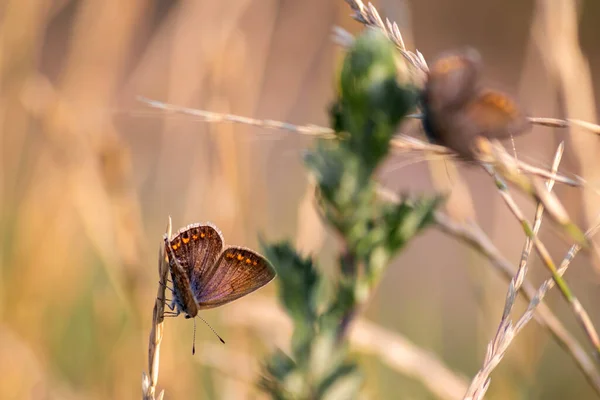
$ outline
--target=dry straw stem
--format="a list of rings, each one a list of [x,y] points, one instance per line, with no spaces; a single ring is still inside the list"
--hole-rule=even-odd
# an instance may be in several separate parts
[[[504,257],[478,225],[471,222],[458,224],[441,211],[435,211],[434,216],[436,227],[443,232],[458,239],[467,244],[491,261],[491,265],[506,279],[510,280],[515,274],[516,268]],[[532,309],[532,315],[541,326],[549,331],[556,341],[573,359],[595,391],[600,395],[600,375],[593,361],[585,350],[569,332],[560,321],[545,304],[537,304],[534,314]],[[539,293],[531,284],[525,281],[519,288],[519,292],[531,303],[535,302]],[[399,196],[385,188],[380,187],[377,194],[382,198],[394,202],[399,202]]]
[[[498,328],[494,337],[488,346],[486,355],[483,366],[474,377],[464,398],[483,398],[484,395],[490,383],[489,375],[502,359],[510,342],[515,335],[507,335],[507,332],[511,332],[512,326],[510,315],[516,301],[517,294],[521,287],[525,279],[527,271],[527,263],[533,247],[533,241],[527,236],[518,269],[516,273],[510,282],[506,298],[503,314]],[[538,202],[536,207],[534,220],[533,235],[537,235],[541,226],[544,208],[542,203]],[[564,142],[561,142],[557,149],[551,171],[555,174],[561,161],[564,149]],[[551,179],[546,183],[548,191],[551,191],[555,181]]]
[[[467,387],[467,380],[458,373],[451,370],[431,353],[419,347],[400,335],[386,330],[374,324],[359,318],[352,325],[349,332],[349,342],[358,350],[364,353],[374,355],[392,369],[419,381],[432,393],[439,399],[460,399]],[[260,296],[255,296],[251,299],[230,305],[228,311],[224,316],[224,322],[231,325],[240,326],[246,326],[264,334],[268,339],[269,343],[277,343],[284,347],[292,333],[292,326],[289,319],[276,305]]]
[[[542,184],[540,180],[528,177],[522,174],[514,158],[509,155],[501,144],[497,141],[491,142],[484,138],[479,138],[478,143],[481,160],[484,160],[481,164],[490,175],[495,178],[496,183],[501,192],[501,195],[507,191],[506,185],[502,179],[506,179],[525,193],[534,198],[540,203],[544,205],[545,210],[553,221],[557,223],[563,231],[568,233],[572,238],[590,248],[590,243],[578,226],[573,222],[568,215],[566,210],[555,194],[548,190],[546,186]],[[550,179],[554,181],[555,174],[550,174],[552,175]]]
[[[260,127],[267,129],[281,130],[293,133],[317,137],[325,139],[332,139],[336,137],[332,129],[316,125],[297,125],[285,122],[272,120],[263,120],[230,114],[225,114],[190,108],[155,100],[149,99],[139,96],[138,100],[150,107],[170,113],[193,116],[204,122],[215,123],[235,123]],[[395,136],[391,143],[393,150],[403,153],[408,152],[429,152],[433,154],[446,156],[449,158],[454,157],[454,153],[448,148],[423,141],[406,135],[401,134]],[[536,167],[519,160],[513,159],[520,171],[547,179],[553,178],[551,172],[542,168]],[[588,184],[578,176],[574,179],[561,175],[557,175],[553,177],[556,182],[575,187],[582,187]]]
[[[161,242],[158,259],[159,273],[159,282],[152,317],[152,325],[149,337],[148,356],[149,375],[143,372],[142,381],[143,400],[162,400],[164,395],[164,389],[155,397],[156,388],[158,380],[160,351],[164,328],[164,313],[165,295],[168,271],[168,265],[164,251],[164,243]],[[170,241],[172,231],[172,222],[169,216],[166,232]]]
[[[532,314],[543,300],[548,290],[549,290],[556,284],[552,278],[548,278],[540,287],[534,297],[529,304],[528,308],[519,321],[515,325],[515,332],[519,332],[529,321],[532,317]],[[570,263],[581,249],[581,246],[574,244],[570,249],[564,258],[557,272],[560,276],[564,275]],[[600,230],[600,221],[596,221],[593,227],[586,232],[586,235],[591,238]]]
[[[546,247],[534,233],[529,223],[512,197],[507,187],[500,176],[491,168],[485,169],[495,180],[501,197],[509,209],[521,224],[525,233],[532,241],[535,249],[544,265],[550,272],[561,293],[570,306],[576,318],[584,330],[595,351],[600,358],[600,338],[587,312],[569,287],[566,281],[558,273],[556,265],[554,264]],[[583,234],[583,241],[578,242],[587,244],[590,240]]]
[[[488,345],[488,353],[483,367],[474,378],[464,399],[482,399],[486,392],[490,382],[489,376],[502,359],[509,345],[516,336],[534,316],[536,310],[543,300],[547,292],[553,287],[555,283],[553,279],[549,278],[542,284],[528,306],[528,308],[514,326],[510,321],[502,321],[500,325],[496,336],[492,342]],[[578,245],[573,245],[564,258],[557,273],[561,276],[565,273],[570,263],[582,247]],[[600,223],[597,221],[593,228],[586,232],[587,237],[592,237],[600,228]]]
[[[271,120],[263,120],[246,117],[230,114],[224,114],[190,108],[183,107],[154,100],[149,99],[138,95],[138,100],[145,103],[151,107],[163,110],[169,112],[179,113],[197,117],[205,122],[220,123],[227,122],[260,127],[270,129],[290,131],[302,134],[327,138],[334,138],[334,131],[329,128],[322,127],[315,125],[309,125],[301,126],[279,121]]]

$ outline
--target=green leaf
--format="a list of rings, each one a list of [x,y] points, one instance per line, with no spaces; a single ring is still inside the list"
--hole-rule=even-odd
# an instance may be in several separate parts
[[[355,364],[347,363],[339,368],[331,375],[327,379],[323,381],[319,389],[320,394],[319,398],[322,400],[347,400],[356,398],[363,382],[363,376],[358,370]]]
[[[319,286],[319,275],[317,270],[310,258],[301,258],[295,251],[287,241],[282,243],[273,245],[263,245],[263,251],[265,255],[271,262],[274,266],[278,275],[279,291],[279,296],[281,303],[286,309],[292,318],[299,323],[305,323],[309,325],[316,320],[316,305],[313,297]]]

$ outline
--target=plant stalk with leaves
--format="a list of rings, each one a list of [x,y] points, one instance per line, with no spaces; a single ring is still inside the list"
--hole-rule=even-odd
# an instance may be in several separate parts
[[[399,123],[414,106],[417,96],[416,89],[405,82],[399,82],[397,74],[399,57],[393,44],[379,31],[369,29],[357,39],[346,55],[340,77],[339,95],[331,110],[331,117],[337,140],[319,140],[315,150],[306,154],[305,163],[316,179],[319,208],[327,222],[339,236],[342,244],[339,257],[339,276],[335,283],[326,279],[311,258],[303,258],[287,243],[264,246],[266,255],[276,267],[279,277],[281,303],[294,322],[294,331],[291,343],[291,356],[279,350],[267,361],[260,386],[275,399],[341,399],[354,398],[360,389],[362,377],[355,363],[348,358],[346,340],[347,330],[355,315],[364,306],[379,283],[389,262],[406,243],[430,223],[438,198],[386,203],[378,198],[373,175],[389,153],[391,139]]]

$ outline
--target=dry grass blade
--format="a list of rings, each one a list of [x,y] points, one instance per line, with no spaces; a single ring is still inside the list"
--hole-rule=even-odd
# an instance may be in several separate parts
[[[507,180],[524,192],[544,205],[545,210],[551,219],[558,224],[563,231],[567,233],[577,242],[583,244],[587,247],[591,246],[584,234],[574,222],[569,217],[566,210],[555,194],[551,193],[538,179],[528,177],[522,174],[514,158],[509,155],[501,144],[497,142],[492,143],[481,137],[478,141],[478,145],[483,162],[482,165],[488,174],[494,178],[502,196],[506,202],[511,199],[509,195],[507,198],[508,189],[503,179]],[[527,235],[531,237],[531,231],[526,226]],[[552,174],[551,178],[553,181],[556,174]],[[515,206],[510,209],[515,210]],[[520,222],[525,221],[520,218]]]
[[[200,118],[203,122],[214,123],[235,123],[285,131],[300,134],[319,137],[325,139],[333,139],[335,135],[333,130],[329,128],[315,125],[297,125],[280,121],[255,119],[231,114],[225,114],[190,108],[139,97],[138,99],[150,107],[162,110],[166,112],[192,116]],[[420,140],[416,138],[400,134],[395,137],[391,143],[393,149],[400,152],[411,151],[427,152],[453,157],[454,153],[448,148]],[[522,172],[548,179],[553,178],[556,182],[576,187],[586,186],[587,182],[580,178],[574,179],[561,175],[553,176],[551,172],[544,169],[532,166],[520,160],[514,160]]]
[[[526,325],[533,317],[536,310],[543,300],[547,292],[553,287],[555,283],[553,279],[549,277],[540,287],[535,295],[531,300],[527,309],[514,326],[511,322],[501,323],[497,335],[488,347],[488,351],[496,350],[496,353],[491,353],[486,356],[486,363],[473,380],[472,384],[473,388],[470,388],[466,399],[481,399],[485,393],[489,384],[489,375],[501,360],[508,346],[516,336]],[[581,248],[579,245],[573,245],[564,258],[557,272],[561,277],[565,273],[571,261]],[[594,227],[586,232],[587,236],[592,237],[600,228],[600,223],[597,223]],[[498,352],[502,349],[502,355]]]
[[[508,319],[516,299],[516,293],[522,285],[527,272],[527,265],[533,246],[533,241],[527,236],[517,273],[509,286],[509,291],[507,295],[506,307],[503,313],[502,320]],[[536,206],[534,221],[533,233],[537,236],[542,222],[544,207],[542,203],[538,202]],[[556,174],[564,152],[564,142],[561,142],[557,149],[552,166],[552,173]],[[552,191],[555,182],[553,179],[549,179],[546,183],[548,191]]]
[[[164,245],[161,241],[158,260],[159,270],[159,282],[152,316],[152,326],[149,337],[148,360],[149,375],[143,372],[142,384],[143,400],[162,400],[165,391],[161,391],[156,397],[155,395],[158,378],[159,369],[160,347],[162,341],[164,326],[164,313],[165,295],[168,271],[168,264],[165,257],[164,250]],[[170,239],[172,232],[172,224],[170,216],[168,222],[166,233]]]
[[[516,302],[517,295],[525,279],[527,271],[527,263],[533,247],[533,242],[531,238],[527,236],[526,240],[517,272],[510,281],[502,317],[495,335],[488,345],[486,354],[483,365],[476,375],[475,375],[465,396],[466,399],[482,399],[490,383],[490,375],[494,368],[499,364],[515,334],[510,317],[511,312]],[[544,207],[542,203],[538,202],[536,208],[534,220],[533,235],[537,237],[541,224],[543,215]],[[561,142],[557,150],[552,167],[552,171],[555,175],[561,160],[564,149],[564,142]],[[555,182],[551,179],[545,184],[550,192]]]
[[[562,119],[542,117],[530,117],[529,120],[533,123],[542,126],[560,128],[567,128],[575,126],[583,128],[591,132],[596,134],[600,134],[600,125],[595,124],[585,121],[577,119]]]
[[[507,187],[497,173],[493,169],[489,168],[487,170],[490,175],[494,177],[500,195],[513,214],[521,224],[525,233],[532,240],[533,245],[545,266],[551,274],[562,295],[569,304],[576,318],[584,330],[589,340],[593,346],[596,352],[598,357],[600,357],[600,338],[587,312],[571,290],[567,283],[558,272],[556,265],[553,262],[547,249],[538,237],[534,235],[531,226],[510,194]],[[583,235],[583,241],[579,241],[580,245],[589,243],[588,236]]]
[[[554,287],[555,283],[553,279],[549,278],[541,285],[533,299],[531,301],[528,308],[522,317],[515,325],[515,329],[518,333],[529,321],[533,313],[541,302],[542,302],[547,292]],[[570,263],[581,249],[581,246],[574,244],[569,250],[561,263],[557,273],[562,276],[567,270]],[[586,232],[586,235],[591,238],[600,230],[600,221],[596,221],[595,226]]]
[[[587,121],[576,119],[564,119],[545,117],[528,117],[528,120],[533,124],[541,126],[556,128],[564,128],[579,127],[587,130],[591,132],[596,134],[600,134],[600,125],[592,123]],[[408,117],[418,119],[423,119],[423,114],[415,114]],[[418,52],[418,56],[422,57],[422,53]]]
[[[476,250],[491,261],[492,265],[505,279],[510,280],[515,274],[515,268],[500,252],[485,233],[474,223],[456,223],[443,213],[438,211],[434,215],[436,227],[443,232],[460,240]],[[556,341],[573,359],[595,391],[600,395],[600,375],[593,361],[589,356],[587,352],[569,332],[560,321],[545,304],[539,304],[533,316],[539,324],[550,332]],[[532,302],[538,294],[536,290],[529,282],[524,282],[518,290],[528,302]],[[395,193],[380,187],[377,194],[386,201],[398,202],[399,198]]]
[[[302,134],[327,138],[334,138],[334,131],[329,128],[322,127],[315,125],[296,125],[284,122],[272,120],[262,120],[230,114],[217,113],[179,106],[159,101],[149,99],[139,96],[138,100],[154,108],[160,109],[165,111],[183,114],[198,117],[207,122],[218,123],[223,123],[227,122],[260,127],[264,128],[289,131]]]

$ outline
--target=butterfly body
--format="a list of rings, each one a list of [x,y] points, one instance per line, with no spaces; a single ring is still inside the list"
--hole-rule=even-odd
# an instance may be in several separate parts
[[[476,159],[473,146],[476,137],[483,137],[490,139],[503,139],[526,132],[531,127],[527,117],[515,100],[502,92],[484,87],[480,84],[481,68],[481,59],[478,53],[471,48],[462,51],[447,53],[433,63],[422,96],[422,102],[424,114],[423,126],[430,141],[443,145],[453,150],[464,159]]]
[[[173,285],[173,298],[171,307],[178,314],[183,312],[188,319],[196,316],[200,310],[213,308],[231,302],[256,290],[270,282],[276,275],[274,269],[266,259],[257,253],[249,249],[236,246],[230,246],[224,249],[223,236],[216,226],[209,223],[203,224],[192,224],[180,230],[170,241],[165,237],[166,254],[168,255],[170,272]]]

